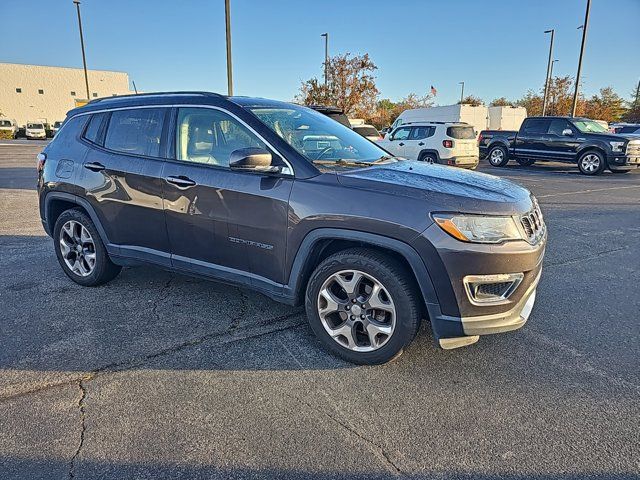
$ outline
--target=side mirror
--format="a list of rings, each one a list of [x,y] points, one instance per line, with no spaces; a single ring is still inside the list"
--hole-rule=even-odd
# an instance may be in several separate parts
[[[567,128],[562,131],[562,135],[565,136],[573,136],[573,133],[571,129]]]
[[[265,149],[252,147],[234,150],[230,156],[229,165],[231,170],[249,172],[274,174],[281,173],[282,167],[272,165],[272,154]]]

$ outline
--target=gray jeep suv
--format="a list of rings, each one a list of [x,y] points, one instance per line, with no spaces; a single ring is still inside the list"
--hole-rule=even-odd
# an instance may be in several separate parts
[[[55,138],[38,157],[40,213],[45,230],[53,237],[56,255],[65,274],[80,285],[96,286],[113,279],[124,265],[150,264],[182,273],[197,275],[253,289],[291,306],[304,304],[313,331],[327,348],[353,363],[380,364],[397,357],[417,334],[422,318],[430,321],[437,344],[446,349],[469,345],[482,335],[515,330],[526,322],[533,306],[546,242],[546,228],[537,202],[527,189],[493,176],[395,158],[352,130],[309,108],[259,98],[229,97],[203,92],[176,92],[101,99],[71,111]]]

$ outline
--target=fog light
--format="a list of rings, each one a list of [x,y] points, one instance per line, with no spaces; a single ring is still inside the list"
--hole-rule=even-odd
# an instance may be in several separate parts
[[[475,275],[466,276],[463,281],[470,302],[475,305],[493,305],[507,303],[509,298],[517,288],[524,277],[524,273],[515,273],[511,274]]]

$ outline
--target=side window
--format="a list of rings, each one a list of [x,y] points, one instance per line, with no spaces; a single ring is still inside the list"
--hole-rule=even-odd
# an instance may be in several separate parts
[[[409,137],[410,140],[419,140],[427,138],[434,135],[435,127],[429,126],[424,126],[420,127],[413,127],[413,128]]]
[[[132,109],[113,111],[110,117],[105,138],[104,146],[109,149],[128,154],[159,157],[160,148],[160,140],[165,112],[164,108],[149,108],[147,109]]]
[[[543,134],[547,133],[548,128],[549,124],[549,120],[545,119],[538,118],[534,118],[526,121],[524,125],[524,133],[529,134]]]
[[[179,108],[176,126],[176,158],[179,160],[225,167],[229,167],[229,159],[232,152],[238,149],[253,147],[266,149],[267,145],[248,129],[234,118],[223,112],[215,109],[197,108]]]
[[[393,134],[391,140],[404,140],[408,139],[411,128],[409,127],[401,127],[396,130]]]
[[[91,117],[84,133],[84,138],[90,142],[98,144],[99,140],[100,127],[104,118],[107,114],[105,113],[92,114]]]
[[[573,130],[570,124],[566,120],[560,119],[555,119],[551,121],[548,129],[548,133],[553,135],[562,136],[563,130],[568,129]]]

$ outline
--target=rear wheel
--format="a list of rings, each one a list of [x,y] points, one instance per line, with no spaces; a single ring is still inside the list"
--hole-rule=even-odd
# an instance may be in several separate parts
[[[578,160],[578,166],[582,174],[592,176],[599,175],[605,169],[606,163],[604,156],[600,153],[596,151],[587,151],[580,156]]]
[[[421,317],[421,304],[414,280],[404,266],[391,257],[376,251],[363,248],[355,248],[336,253],[324,260],[314,271],[307,286],[306,297],[306,309],[311,328],[324,346],[347,361],[358,364],[382,364],[396,358],[413,339],[419,328]]]
[[[529,159],[531,158],[525,159],[521,158],[517,158],[516,160],[519,165],[524,166],[530,166],[534,164],[535,163],[535,159]]]
[[[418,160],[426,163],[433,164],[437,163],[437,158],[435,154],[431,153],[423,153],[419,158]]]
[[[501,167],[506,166],[509,160],[508,155],[506,148],[502,146],[495,146],[490,149],[488,155],[489,163],[493,166],[497,167]]]
[[[65,274],[73,281],[84,286],[97,286],[105,283],[116,277],[122,268],[112,263],[102,242],[96,228],[90,218],[83,212],[75,209],[71,209],[64,212],[59,216],[55,224],[53,234],[57,258]]]

